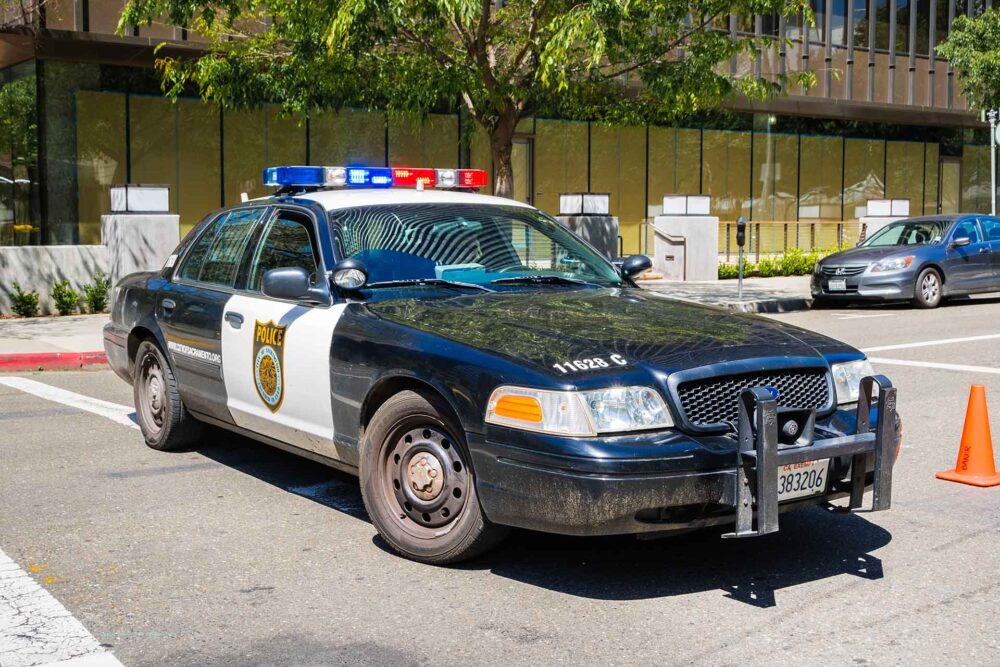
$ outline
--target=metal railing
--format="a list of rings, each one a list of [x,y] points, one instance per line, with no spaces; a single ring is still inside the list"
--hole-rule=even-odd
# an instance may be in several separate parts
[[[747,223],[747,243],[745,247],[747,261],[759,262],[762,257],[780,256],[793,247],[807,252],[814,250],[826,251],[856,246],[862,226],[858,221],[837,222],[768,221],[756,221]],[[736,241],[736,222],[719,222],[719,260],[728,263],[735,262],[738,252]],[[640,240],[642,254],[651,255],[653,249],[653,220],[646,218],[642,224]]]

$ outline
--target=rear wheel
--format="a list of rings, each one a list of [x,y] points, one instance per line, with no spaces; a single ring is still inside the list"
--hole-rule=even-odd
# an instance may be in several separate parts
[[[506,529],[489,522],[479,505],[474,477],[460,427],[450,416],[450,412],[440,399],[404,390],[392,397],[378,409],[367,428],[362,445],[360,472],[362,496],[369,515],[379,533],[393,549],[407,558],[431,564],[448,564],[472,558],[495,546],[506,535]]]
[[[133,376],[133,392],[138,424],[148,446],[159,451],[174,451],[186,449],[194,445],[200,434],[200,424],[188,413],[181,400],[172,370],[158,346],[149,339],[140,344],[136,353]]]
[[[942,300],[942,291],[943,283],[940,275],[934,268],[925,268],[918,275],[915,286],[915,293],[914,300],[917,305],[922,308],[935,308],[939,306]]]

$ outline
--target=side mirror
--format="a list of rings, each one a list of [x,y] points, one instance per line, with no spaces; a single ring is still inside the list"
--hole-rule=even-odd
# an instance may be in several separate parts
[[[343,290],[354,290],[359,289],[367,283],[367,270],[363,262],[352,258],[346,258],[337,263],[333,268],[332,272],[334,283]]]
[[[970,245],[972,239],[968,236],[956,236],[951,243],[952,247],[964,247]]]
[[[652,268],[652,263],[649,257],[642,255],[631,255],[624,260],[621,265],[621,272],[626,277],[631,278],[640,274]]]
[[[279,299],[323,303],[329,303],[329,290],[325,283],[315,286],[311,284],[310,275],[306,270],[300,267],[282,267],[267,271],[263,276],[262,291],[266,296]]]

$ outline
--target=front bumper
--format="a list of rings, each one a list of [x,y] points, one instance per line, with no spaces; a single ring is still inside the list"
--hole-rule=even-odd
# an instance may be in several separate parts
[[[778,448],[776,440],[763,447],[758,440],[770,430],[749,424],[741,428],[742,439],[723,436],[694,439],[683,436],[644,437],[642,445],[652,452],[646,457],[608,458],[593,441],[580,449],[592,449],[590,457],[554,453],[546,446],[527,448],[525,443],[499,443],[500,430],[483,436],[470,434],[469,442],[477,477],[477,491],[485,513],[494,523],[568,535],[602,535],[662,532],[725,523],[736,524],[735,537],[762,534],[778,530],[778,511],[850,496],[850,507],[859,507],[865,489],[876,487],[875,509],[887,509],[891,491],[891,469],[897,441],[894,391],[885,379],[889,409],[882,415],[865,403],[854,413],[840,410],[816,428],[817,437],[808,445]],[[780,504],[777,500],[777,468],[791,456],[797,460],[832,459],[826,494]],[[769,396],[756,398],[762,421],[776,406]],[[893,455],[887,459],[885,453],[890,447]],[[524,435],[509,433],[511,439]],[[602,443],[613,449],[616,443]],[[855,436],[843,435],[858,430]]]
[[[811,281],[811,290],[813,299],[851,301],[858,300],[881,301],[907,300],[913,298],[917,271],[910,268],[900,271],[871,274],[866,271],[860,274],[843,277],[813,274]],[[846,290],[829,290],[830,279],[836,280],[843,279],[846,283]]]

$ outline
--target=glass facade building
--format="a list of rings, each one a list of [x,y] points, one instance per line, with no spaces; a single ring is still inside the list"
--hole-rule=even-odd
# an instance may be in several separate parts
[[[988,133],[957,92],[953,71],[932,53],[957,14],[982,12],[984,5],[956,0],[812,0],[817,25],[765,16],[732,19],[718,28],[737,32],[784,35],[792,41],[774,52],[731,63],[733,70],[772,74],[805,67],[818,71],[819,85],[764,104],[735,103],[727,110],[673,126],[624,127],[536,117],[520,123],[514,149],[515,197],[555,214],[560,192],[606,192],[621,223],[623,253],[646,251],[646,222],[658,212],[664,194],[708,194],[724,228],[719,251],[733,247],[733,222],[742,215],[751,221],[752,250],[768,253],[789,247],[832,248],[852,237],[869,198],[908,199],[911,214],[989,210],[990,200]],[[198,35],[156,24],[125,37],[113,36],[121,2],[48,2],[36,39],[0,33],[0,244],[100,244],[100,216],[110,210],[109,187],[120,182],[169,185],[171,210],[179,214],[183,233],[209,211],[264,193],[260,170],[271,164],[372,164],[491,167],[487,139],[455,114],[433,114],[423,120],[398,119],[379,112],[347,110],[304,118],[284,118],[274,106],[251,112],[224,111],[195,99],[164,100],[152,61],[152,47],[166,39],[177,54],[198,49]]]

